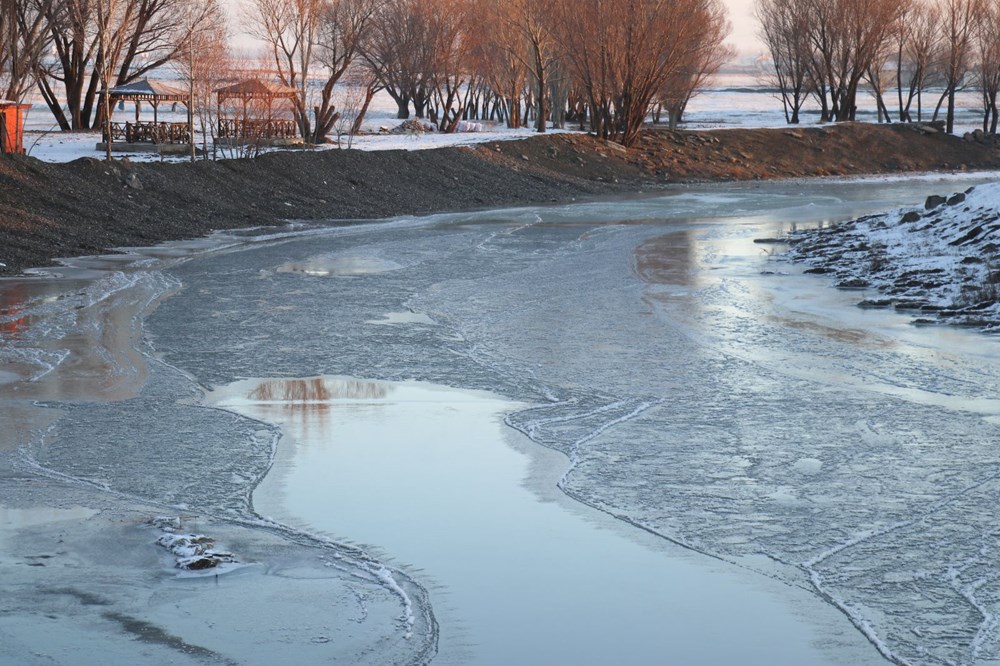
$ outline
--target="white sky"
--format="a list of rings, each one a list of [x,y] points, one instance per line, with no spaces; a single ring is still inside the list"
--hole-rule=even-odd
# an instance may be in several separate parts
[[[722,0],[729,10],[729,16],[733,29],[729,40],[738,50],[743,55],[757,55],[762,49],[756,34],[757,27],[752,12],[752,7],[754,0]],[[253,42],[247,35],[242,32],[241,20],[248,13],[252,0],[222,0],[231,19],[234,41],[238,48],[249,48]]]
[[[724,4],[729,8],[729,17],[733,27],[730,40],[737,49],[742,53],[755,55],[763,49],[756,35],[757,23],[752,12],[753,0],[724,0]]]

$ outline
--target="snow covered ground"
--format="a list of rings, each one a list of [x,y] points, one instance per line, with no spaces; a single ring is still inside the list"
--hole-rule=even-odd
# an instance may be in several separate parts
[[[687,129],[710,129],[744,127],[777,127],[786,126],[780,100],[752,74],[717,75],[711,85],[691,100],[683,127]],[[534,131],[526,128],[513,130],[506,129],[502,123],[481,122],[478,131],[449,134],[391,134],[387,131],[397,127],[402,122],[395,118],[396,104],[388,95],[383,92],[376,96],[366,117],[362,133],[349,141],[345,135],[340,144],[327,145],[323,149],[349,148],[364,150],[416,150],[523,138],[533,135]],[[26,119],[25,147],[29,154],[44,161],[63,162],[85,157],[101,158],[102,153],[96,149],[98,137],[96,132],[59,132],[48,109],[38,98]],[[956,133],[960,134],[980,127],[979,102],[975,93],[964,93],[959,96]],[[187,160],[187,156],[161,156],[155,153],[118,154],[134,161],[168,160],[178,161]],[[168,122],[186,122],[186,113],[179,105],[173,113],[165,106],[158,115],[159,119]],[[802,125],[818,124],[819,117],[816,105],[806,105]],[[873,122],[877,119],[868,108],[874,106],[866,99],[862,104],[859,119]],[[116,110],[116,119],[126,120],[134,117],[134,107],[127,105],[124,110]],[[141,115],[142,120],[152,120],[152,111],[148,107]],[[566,131],[580,131],[576,128],[568,127]]]
[[[930,196],[923,206],[901,208],[816,230],[801,231],[790,235],[791,248],[787,257],[811,265],[809,272],[832,275],[839,288],[863,291],[864,298],[858,305],[869,308],[888,307],[918,314],[917,323],[948,323],[982,328],[989,331],[1000,330],[1000,186],[987,183],[949,196]]]
[[[344,134],[338,144],[336,131],[329,136],[333,143],[318,148],[322,150],[351,148],[362,150],[418,150],[449,146],[518,139],[533,135],[534,131],[526,128],[511,130],[496,122],[468,123],[470,131],[462,131],[451,134],[441,134],[434,132],[412,133],[390,133],[403,122],[395,118],[396,104],[384,91],[375,97],[362,129],[362,133],[352,138]],[[39,100],[33,100],[34,106],[27,115],[24,145],[29,155],[48,162],[66,162],[85,157],[102,158],[104,153],[96,148],[100,132],[59,132],[47,108]],[[163,155],[153,152],[132,153],[116,152],[117,157],[126,157],[133,161],[187,161],[188,155]],[[186,122],[186,111],[179,104],[174,112],[165,106],[158,111],[157,118],[164,122]],[[134,106],[127,104],[124,110],[116,110],[114,118],[123,122],[134,118]],[[144,106],[139,119],[147,123],[153,120],[152,107]],[[229,157],[225,152],[220,151],[219,158]]]

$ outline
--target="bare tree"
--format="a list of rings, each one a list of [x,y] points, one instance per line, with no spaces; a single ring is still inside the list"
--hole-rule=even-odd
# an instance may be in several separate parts
[[[436,55],[428,21],[433,14],[424,10],[420,0],[397,0],[381,4],[374,15],[370,38],[365,43],[362,55],[367,66],[397,105],[397,118],[402,119],[408,118],[411,104],[418,119],[424,117],[431,94],[431,83]]]
[[[466,0],[416,0],[417,10],[424,15],[423,22],[428,28],[428,38],[431,44],[431,51],[436,57],[426,65],[431,68],[430,80],[433,103],[432,119],[442,132],[454,132],[463,117],[474,74],[470,67],[474,41],[471,36],[471,4]]]
[[[53,0],[44,4],[45,27],[52,39],[55,57],[42,68],[38,84],[42,96],[62,129],[88,129],[100,123],[103,104],[98,95],[104,70],[110,73],[109,83],[113,86],[133,82],[173,60],[183,39],[184,23],[182,19],[185,4],[190,0],[114,0],[113,7],[104,0]]]
[[[111,106],[110,101],[111,75],[112,64],[111,55],[116,46],[116,36],[113,32],[113,22],[117,17],[119,6],[118,0],[96,0],[96,26],[98,51],[97,70],[102,90],[104,114],[104,141],[107,162],[112,160]]]
[[[372,91],[370,73],[364,71],[360,72],[355,69],[345,75],[346,85],[339,86],[335,98],[337,107],[339,111],[332,130],[335,134],[338,148],[343,147],[352,148],[354,138],[360,131],[364,117],[373,95]],[[344,140],[346,136],[346,147]]]
[[[914,122],[912,107],[916,101],[916,121],[923,121],[922,98],[933,64],[939,60],[941,34],[938,28],[940,15],[937,5],[929,3],[924,0],[918,0],[907,5],[895,32],[895,67],[899,114],[899,119],[904,122]]]
[[[220,83],[225,64],[229,59],[226,36],[227,30],[225,16],[218,0],[190,0],[184,9],[182,19],[184,24],[183,41],[178,47],[178,57],[174,64],[180,76],[187,81],[189,94],[188,117],[188,127],[191,162],[196,160],[196,141],[195,118],[198,118],[201,132],[202,154],[208,159],[208,133],[213,123],[212,113],[215,106],[212,91]]]
[[[526,47],[525,62],[535,84],[536,107],[535,111],[536,131],[543,134],[546,130],[546,123],[550,115],[547,100],[550,96],[551,87],[559,83],[552,80],[552,73],[557,67],[558,61],[557,44],[553,34],[551,10],[549,5],[529,0],[512,0],[514,26],[522,37],[523,43]]]
[[[820,83],[817,89],[830,95],[829,119],[840,121],[855,120],[858,88],[863,79],[884,53],[891,32],[903,10],[903,4],[895,0],[809,0],[812,12],[817,19],[810,33],[815,55],[812,69]],[[827,106],[825,99],[822,106]]]
[[[0,98],[20,102],[31,87],[35,85],[42,57],[52,40],[46,29],[42,2],[52,2],[52,0],[0,0]]]
[[[809,37],[809,17],[806,4],[800,0],[758,0],[754,7],[754,12],[760,24],[759,35],[769,52],[773,78],[781,99],[787,124],[796,124],[800,123],[800,113],[810,91],[812,77],[811,68],[812,61]]]
[[[375,95],[383,89],[382,84],[374,74],[368,69],[355,62],[348,74],[354,87],[363,92],[361,103],[355,115],[350,131],[351,136],[355,136],[361,132],[363,122]]]
[[[494,94],[508,128],[519,128],[522,124],[521,102],[528,76],[526,58],[527,46],[517,25],[514,3],[496,3],[486,6],[483,12],[474,16],[475,23],[473,29],[479,36],[474,45],[472,55],[475,67],[481,74],[487,87]]]
[[[998,107],[998,94],[1000,94],[1000,0],[984,0],[981,17],[975,32],[976,50],[976,76],[984,108],[982,127],[984,132],[996,134],[1000,115]]]
[[[950,133],[954,131],[955,98],[957,92],[965,85],[967,76],[972,66],[972,58],[974,51],[974,37],[977,24],[982,18],[984,4],[982,0],[939,0],[942,36],[940,64],[940,70],[944,85],[944,90],[938,102],[934,116],[936,120],[942,104],[946,101],[946,131]]]
[[[98,47],[95,35],[93,8],[90,3],[80,0],[69,0],[65,2],[51,2],[44,7],[46,27],[52,38],[56,60],[46,65],[38,81],[38,86],[44,100],[52,112],[62,130],[90,128],[90,117],[85,118],[82,110],[84,91],[96,91],[96,84],[88,86],[88,78],[93,78],[89,65],[93,60]],[[55,82],[61,82],[67,111],[65,113],[59,96],[55,89]]]
[[[876,102],[876,108],[879,123],[892,121],[888,107],[885,101],[885,94],[889,88],[891,76],[884,76],[888,73],[890,61],[893,59],[894,45],[901,42],[901,35],[907,31],[906,23],[910,19],[913,0],[899,0],[896,15],[885,33],[885,38],[873,50],[873,54],[865,69],[864,79],[868,82],[869,88]]]
[[[296,90],[298,94],[294,106],[295,119],[301,136],[307,140],[313,135],[312,124],[309,112],[309,96],[308,83],[320,26],[322,7],[321,0],[254,0],[255,12],[250,18],[248,29],[266,43],[278,76],[283,84]]]
[[[552,24],[569,67],[587,96],[592,130],[599,136],[630,146],[636,141],[654,97],[662,92],[666,83],[691,62],[690,54],[709,32],[711,17],[718,17],[705,0],[635,0],[621,4],[590,0],[556,0]]]
[[[317,59],[324,69],[325,80],[319,94],[319,101],[314,107],[315,126],[312,136],[306,139],[313,143],[323,142],[339,120],[340,112],[334,98],[334,89],[358,58],[370,38],[375,15],[383,3],[383,0],[327,0],[321,9],[318,39],[316,47]],[[366,109],[371,100],[369,96],[363,103]]]
[[[670,128],[674,130],[681,120],[689,102],[705,85],[710,78],[728,61],[735,56],[735,51],[724,43],[731,30],[731,26],[727,19],[725,6],[717,0],[705,0],[698,9],[698,13],[687,19],[701,26],[699,38],[690,40],[688,48],[680,56],[666,80],[659,98],[663,106],[668,111]]]
[[[833,120],[837,112],[837,98],[834,92],[836,86],[831,83],[835,78],[836,58],[840,6],[835,2],[824,2],[820,0],[795,0],[802,4],[803,10],[809,18],[807,35],[810,60],[808,68],[812,81],[810,90],[820,104],[821,110],[821,123]]]

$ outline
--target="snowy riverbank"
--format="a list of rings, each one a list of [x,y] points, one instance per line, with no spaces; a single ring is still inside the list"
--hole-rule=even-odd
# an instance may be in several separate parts
[[[921,207],[896,209],[823,228],[795,231],[787,239],[791,246],[785,256],[793,261],[808,264],[807,273],[830,275],[839,289],[858,290],[861,294],[858,305],[864,308],[890,308],[914,314],[916,324],[940,323],[980,328],[992,332],[1000,331],[1000,187],[999,183],[978,186],[949,196],[930,196]]]

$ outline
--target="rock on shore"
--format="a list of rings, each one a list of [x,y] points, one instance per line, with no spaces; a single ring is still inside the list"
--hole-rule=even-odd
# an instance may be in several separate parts
[[[979,328],[985,331],[1000,332],[1000,187],[1000,183],[979,186],[948,196],[930,196],[921,207],[896,209],[885,213],[867,216],[826,228],[798,231],[789,236],[790,247],[785,257],[809,265],[808,273],[828,274],[839,288],[861,290],[865,293],[859,307],[890,307],[913,315],[915,324],[942,323]]]

